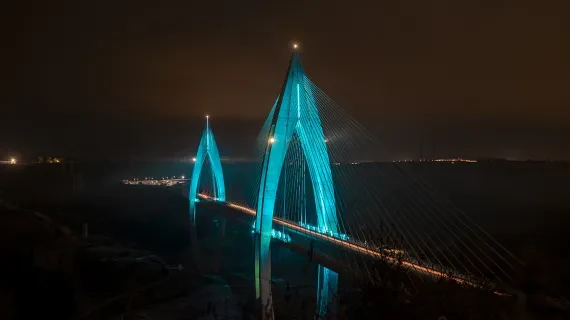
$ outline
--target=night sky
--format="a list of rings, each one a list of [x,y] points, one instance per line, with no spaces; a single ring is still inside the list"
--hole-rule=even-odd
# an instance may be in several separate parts
[[[0,159],[13,155],[21,157],[43,154],[79,158],[172,158],[193,155],[202,127],[204,114],[210,114],[221,151],[228,157],[249,156],[253,140],[280,89],[290,55],[289,42],[300,41],[305,69],[310,78],[381,141],[378,159],[418,158],[420,142],[430,151],[435,143],[437,156],[502,157],[513,159],[570,159],[570,1],[503,0],[461,1],[454,0],[296,1],[115,1],[12,1],[0,5]]]

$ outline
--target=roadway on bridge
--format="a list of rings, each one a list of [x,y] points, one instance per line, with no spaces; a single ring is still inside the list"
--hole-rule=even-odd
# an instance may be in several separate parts
[[[397,258],[382,252],[377,251],[357,244],[304,228],[294,223],[274,217],[273,222],[296,231],[325,241],[361,254],[373,257],[373,258],[384,259],[392,263],[401,264],[406,267],[410,268],[419,273],[425,275],[435,278],[444,278],[452,280],[459,284],[478,287],[479,285],[462,277],[451,275],[428,267],[422,266],[417,263]],[[222,202],[204,194],[198,194],[198,197],[204,200],[217,203],[237,210],[241,212],[252,216],[256,216],[256,211],[241,205],[230,202]]]

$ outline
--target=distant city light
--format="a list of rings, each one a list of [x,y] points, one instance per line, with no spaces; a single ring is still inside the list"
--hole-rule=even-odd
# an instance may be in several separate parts
[[[181,179],[176,179],[176,177],[173,177],[173,179],[168,179],[168,177],[160,179],[156,179],[151,178],[149,180],[147,176],[144,180],[142,179],[135,178],[130,180],[122,180],[122,183],[128,185],[140,185],[166,187],[172,187],[172,186],[184,184],[184,181],[181,181]],[[181,176],[182,180],[184,179],[184,176]]]
[[[18,161],[14,158],[11,158],[10,160],[10,164],[16,164],[17,162]]]
[[[193,157],[192,160],[194,162],[198,161],[197,160],[196,157]]]
[[[276,141],[274,137],[272,137],[269,139],[269,143],[272,144],[276,142],[274,141]]]
[[[326,143],[330,140],[327,139],[325,139],[324,142]]]
[[[296,49],[298,48],[298,44],[296,42],[294,45],[293,43],[293,48]]]
[[[206,115],[207,120],[209,117],[209,115]]]
[[[477,162],[477,160],[458,158],[450,158],[448,159],[436,159],[432,161],[439,162],[449,162],[453,163],[458,162],[475,163]]]
[[[185,179],[185,176],[183,175],[182,174],[181,179]]]

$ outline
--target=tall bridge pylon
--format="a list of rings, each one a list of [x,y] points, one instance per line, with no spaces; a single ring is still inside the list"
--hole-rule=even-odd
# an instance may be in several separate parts
[[[198,243],[196,224],[196,207],[198,187],[203,166],[207,156],[211,167],[212,181],[214,186],[213,191],[213,198],[218,201],[222,202],[226,200],[225,185],[224,177],[218,149],[213,133],[211,129],[208,116],[206,116],[206,126],[202,134],[198,148],[197,154],[194,158],[194,166],[191,178],[189,193],[189,211],[190,229],[192,253],[196,267],[203,272],[205,268],[203,265],[205,261],[202,256]],[[220,227],[220,235],[222,240],[225,230],[225,220],[222,220]],[[217,260],[213,264],[214,269],[219,268],[219,261],[221,253],[219,248]],[[221,248],[221,239],[219,245]]]
[[[257,202],[257,211],[255,228],[256,236],[255,252],[256,256],[255,274],[256,282],[256,295],[265,311],[272,307],[271,286],[271,254],[270,244],[275,205],[279,182],[289,144],[296,134],[305,156],[314,194],[318,227],[320,231],[326,233],[330,232],[337,233],[339,229],[333,181],[326,141],[313,94],[310,88],[310,81],[305,74],[300,58],[300,54],[295,46],[283,86],[278,98],[272,109],[266,122],[269,123],[267,142],[262,162],[260,185]],[[338,285],[338,274],[320,265],[318,272],[317,311],[322,315],[335,309],[333,297]],[[273,318],[272,312],[262,313],[264,318]]]
[[[249,172],[244,165],[236,180],[239,187],[246,199],[234,198],[226,202],[225,183],[218,150],[208,118],[198,148],[189,193],[192,246],[195,258],[201,255],[196,239],[196,203],[199,198],[245,214],[247,225],[254,219],[255,291],[262,319],[273,319],[271,263],[271,244],[284,244],[297,253],[308,254],[311,262],[319,263],[316,312],[318,317],[334,317],[336,313],[336,297],[339,271],[380,286],[401,283],[405,288],[417,289],[416,283],[444,279],[479,288],[492,288],[498,292],[514,292],[508,286],[523,263],[452,203],[443,197],[423,179],[415,177],[396,164],[374,162],[379,144],[361,125],[333,101],[305,75],[298,51],[294,49],[283,85],[262,128],[257,141],[259,159]],[[207,156],[210,160],[214,189],[209,195],[198,194],[198,183]],[[222,218],[221,237],[226,229]]]
[[[194,159],[194,166],[191,178],[191,183],[189,193],[191,219],[195,221],[196,204],[197,196],[197,189],[202,169],[207,155],[209,158],[212,169],[212,180],[214,184],[214,199],[221,201],[225,201],[226,199],[224,177],[218,149],[213,133],[209,124],[209,116],[206,116],[206,126],[202,134],[197,153]]]

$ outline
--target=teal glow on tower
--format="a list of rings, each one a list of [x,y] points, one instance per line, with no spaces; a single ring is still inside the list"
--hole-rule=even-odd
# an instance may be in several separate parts
[[[209,124],[209,118],[207,115],[206,126],[204,130],[199,144],[197,153],[194,159],[194,166],[191,178],[190,191],[189,189],[190,212],[190,217],[192,222],[195,222],[196,205],[198,186],[202,168],[207,155],[209,158],[212,170],[212,179],[214,186],[214,199],[218,201],[226,201],[224,178],[218,148],[215,141],[214,136]]]
[[[269,132],[262,167],[260,186],[258,197],[255,230],[257,235],[255,251],[256,257],[255,275],[256,281],[256,294],[264,309],[271,308],[272,304],[271,291],[271,277],[270,244],[273,219],[278,186],[288,147],[295,134],[299,139],[306,159],[314,194],[319,232],[327,233],[338,233],[339,228],[332,175],[326,143],[314,96],[311,90],[310,83],[305,73],[295,44],[286,78],[278,98],[269,115]],[[336,291],[338,282],[338,275],[334,272],[323,267],[319,267],[319,277],[317,293],[318,312],[322,315],[328,310],[334,309],[333,295]],[[268,314],[267,318],[271,317],[272,312],[262,314]]]

